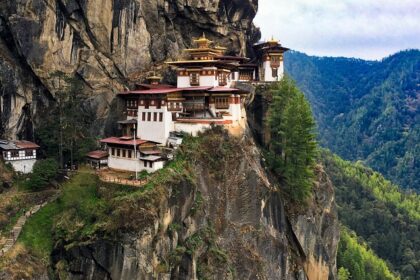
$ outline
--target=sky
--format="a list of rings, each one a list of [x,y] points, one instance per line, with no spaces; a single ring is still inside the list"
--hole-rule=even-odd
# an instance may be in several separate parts
[[[374,60],[380,59],[404,49],[420,48],[420,0],[259,0],[259,10],[255,22],[257,26],[261,28],[262,39],[269,39],[273,36],[281,42],[283,46],[312,55],[327,56],[338,56],[353,57]]]

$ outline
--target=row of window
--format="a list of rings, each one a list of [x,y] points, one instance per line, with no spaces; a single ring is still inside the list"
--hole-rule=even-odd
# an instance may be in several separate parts
[[[134,152],[132,150],[122,149],[115,148],[111,148],[111,155],[113,156],[127,158],[134,158]]]
[[[137,108],[138,106],[138,100],[127,100],[126,102],[127,108]]]
[[[165,105],[165,101],[163,100],[140,100],[140,106],[145,106],[146,108],[146,109],[150,107],[148,106],[157,106],[157,108],[159,108],[163,105]],[[139,104],[139,101],[135,99],[128,99],[130,100],[126,100],[126,107],[128,108],[135,109],[133,108],[137,109]]]
[[[111,155],[115,157],[126,158],[130,159],[134,158],[134,151],[130,150],[114,148],[111,148]],[[153,168],[153,162],[151,162],[143,161],[143,163],[144,167],[148,167]]]
[[[199,86],[199,84],[200,74],[197,72],[193,73],[192,73],[189,75],[190,83],[191,86]],[[219,84],[220,86],[224,86],[227,85],[227,82],[229,75],[228,73],[219,73],[218,76]],[[233,72],[232,75],[233,77]]]
[[[167,105],[169,105],[168,110],[173,111],[178,111],[182,109],[182,103],[175,102],[171,102]]]
[[[154,112],[152,115],[152,112],[142,112],[142,121],[146,121],[151,122],[151,121],[156,122],[163,122],[163,114],[161,111],[160,113]],[[153,119],[152,121],[152,117],[153,115]]]
[[[16,150],[12,150],[14,151],[10,151],[10,156],[11,158],[28,157],[36,156],[36,150],[20,150],[22,151]],[[6,159],[8,156],[8,152],[4,152],[3,155]]]
[[[216,109],[229,109],[229,104],[230,106],[229,98],[227,97],[217,97],[219,98],[215,98],[215,105]]]

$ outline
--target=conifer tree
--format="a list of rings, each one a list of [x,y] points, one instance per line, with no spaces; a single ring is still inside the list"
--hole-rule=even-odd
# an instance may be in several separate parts
[[[284,78],[281,82],[273,84],[270,90],[273,97],[273,101],[269,110],[269,125],[271,132],[271,140],[268,150],[268,162],[274,172],[283,184],[284,189],[293,201],[301,201],[307,198],[311,192],[311,187],[313,183],[315,159],[317,154],[317,147],[314,130],[315,125],[309,105],[304,96],[290,79]]]

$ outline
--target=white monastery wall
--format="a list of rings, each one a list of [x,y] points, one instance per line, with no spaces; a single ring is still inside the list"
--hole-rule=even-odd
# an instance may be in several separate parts
[[[200,75],[200,82],[199,80],[200,86],[209,86],[214,87],[219,86],[219,84],[218,79],[214,78],[216,77],[212,75],[210,76],[206,76]]]
[[[163,168],[164,162],[162,161],[156,162],[152,162],[152,167],[150,167],[150,162],[146,162],[146,168],[144,162],[144,161],[138,159],[132,158],[133,159],[127,158],[122,158],[113,156],[109,156],[108,163],[108,167],[117,170],[121,170],[133,172],[140,172],[145,170],[150,173],[152,173],[158,170]]]
[[[206,124],[188,123],[179,123],[175,122],[175,131],[180,132],[184,132],[189,134],[193,136],[197,136],[199,132],[202,132],[210,128],[210,124]]]
[[[138,129],[137,131],[139,139],[156,142],[164,144],[169,136],[170,131],[172,131],[173,127],[172,114],[168,111],[166,106],[163,106],[160,110],[153,106],[149,107],[149,109],[145,109],[144,106],[140,106],[138,116]],[[162,121],[160,121],[160,114],[164,115]],[[145,113],[145,118],[143,121],[143,113]],[[157,119],[154,118],[156,113]]]
[[[187,76],[178,76],[177,81],[177,87],[181,88],[186,87],[190,87],[190,78]]]
[[[11,164],[16,172],[20,172],[26,174],[30,173],[33,171],[33,167],[36,162],[36,159],[32,159],[28,160],[21,160],[5,161]]]

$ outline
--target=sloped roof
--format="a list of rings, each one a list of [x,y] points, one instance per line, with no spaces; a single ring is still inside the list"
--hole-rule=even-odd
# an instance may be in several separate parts
[[[4,140],[0,140],[0,149],[7,150],[12,150],[31,149],[38,149],[39,147],[38,145],[32,142],[24,140],[16,140],[12,141]]]
[[[88,153],[87,156],[88,157],[96,159],[101,159],[109,156],[108,152],[99,150],[96,151],[93,151]]]
[[[145,140],[139,139],[133,140],[135,139],[130,139],[128,140],[117,137],[108,137],[110,138],[103,139],[99,142],[106,144],[113,144],[120,145],[133,146],[134,144],[139,145],[141,145],[150,142]]]

